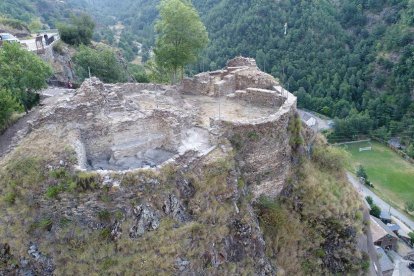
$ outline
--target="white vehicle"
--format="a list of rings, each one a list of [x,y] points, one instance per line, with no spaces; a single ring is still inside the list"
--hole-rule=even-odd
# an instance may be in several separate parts
[[[6,41],[8,42],[15,43],[20,43],[20,40],[16,38],[16,37],[9,33],[0,33],[0,44]]]

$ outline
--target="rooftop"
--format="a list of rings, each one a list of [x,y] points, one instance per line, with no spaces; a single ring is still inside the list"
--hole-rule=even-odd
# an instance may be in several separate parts
[[[371,220],[370,227],[372,234],[373,241],[375,242],[387,235],[387,234],[393,236],[391,237],[397,238],[397,236],[380,220],[379,219],[372,216],[371,215]]]
[[[394,269],[394,265],[390,259],[387,255],[385,251],[380,247],[376,246],[377,256],[378,254],[378,260],[380,264],[381,268],[381,271],[384,272],[389,271]]]

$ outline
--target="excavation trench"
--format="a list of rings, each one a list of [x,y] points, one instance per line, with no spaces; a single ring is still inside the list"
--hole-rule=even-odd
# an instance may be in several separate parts
[[[79,163],[87,170],[105,170],[120,171],[141,168],[147,168],[156,167],[190,150],[202,152],[211,147],[209,133],[206,129],[196,127],[192,127],[180,118],[171,116],[157,118],[155,117],[142,119],[137,121],[120,124],[116,126],[110,126],[100,129],[94,128],[93,131],[84,131],[81,135],[80,147],[83,148],[80,152]]]

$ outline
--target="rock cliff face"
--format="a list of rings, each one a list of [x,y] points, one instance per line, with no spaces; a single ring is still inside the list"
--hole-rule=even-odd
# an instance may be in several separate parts
[[[237,58],[228,62],[228,67],[218,72],[204,73],[183,81],[179,87],[150,84],[105,84],[94,78],[85,81],[76,92],[59,95],[46,99],[41,110],[31,123],[31,132],[16,149],[0,160],[0,193],[5,196],[0,201],[0,208],[5,211],[0,217],[0,273],[35,274],[128,274],[135,270],[144,274],[241,274],[274,275],[278,268],[268,257],[268,250],[253,204],[263,195],[274,198],[286,187],[287,179],[293,165],[299,132],[295,129],[296,123],[296,98],[277,84],[272,77],[259,71],[253,59]]]

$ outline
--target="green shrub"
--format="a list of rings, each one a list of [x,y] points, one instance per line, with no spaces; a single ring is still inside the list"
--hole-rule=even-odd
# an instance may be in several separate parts
[[[126,71],[118,60],[115,52],[110,48],[106,46],[100,46],[93,48],[81,45],[73,59],[74,60],[76,72],[78,77],[83,80],[89,77],[89,69],[93,76],[97,77],[104,82],[110,83],[125,82],[127,79]]]
[[[98,186],[96,182],[97,181],[96,177],[97,178],[96,174],[87,172],[79,172],[75,178],[76,184],[76,190],[81,192],[89,190],[93,190],[97,188],[97,186]]]
[[[16,197],[16,193],[14,192],[7,192],[4,197],[5,202],[11,205],[15,203]]]
[[[358,177],[361,177],[365,179],[366,180],[368,180],[368,177],[364,168],[362,165],[359,165],[356,173]]]
[[[46,191],[46,196],[51,199],[56,199],[61,191],[62,191],[62,187],[58,186],[60,185],[56,185],[54,186],[50,186]]]
[[[407,212],[414,212],[414,201],[407,201],[405,204],[405,208]]]
[[[0,86],[1,90],[5,90],[12,94],[12,97],[24,107],[26,111],[39,102],[39,94],[33,93],[47,86],[46,80],[51,76],[52,72],[50,65],[34,54],[24,49],[19,45],[15,43],[5,43],[0,49],[0,64],[7,64],[7,66],[0,66]],[[6,101],[8,102],[6,92],[1,92],[0,99],[6,97]],[[3,111],[1,105],[0,110]]]
[[[41,219],[37,224],[37,227],[43,230],[45,230],[50,231],[53,225],[53,222],[51,218],[45,218]]]
[[[243,189],[245,187],[245,183],[244,179],[240,177],[239,179],[238,177],[237,184],[237,185],[239,189]]]
[[[149,83],[150,81],[150,80],[146,72],[144,67],[142,65],[134,64],[129,64],[128,67],[128,71],[130,75],[134,78],[136,82],[141,83]]]
[[[326,254],[324,250],[320,248],[315,251],[315,255],[319,258],[321,258],[325,257]]]
[[[380,207],[375,204],[374,203],[371,207],[370,214],[375,217],[380,218],[381,211]]]
[[[71,220],[66,218],[62,218],[59,223],[60,227],[61,227],[63,228],[68,226],[72,222]]]
[[[86,14],[82,14],[76,17],[72,16],[70,24],[64,23],[59,23],[58,26],[60,36],[63,41],[68,44],[73,45],[82,45],[80,44],[89,45],[91,41],[94,31],[95,25],[91,17]]]
[[[59,41],[56,42],[53,46],[53,51],[56,53],[61,55],[64,54],[64,46],[63,42],[59,40]]]
[[[101,265],[103,270],[105,271],[112,267],[117,265],[119,261],[109,258],[110,257],[106,258],[102,261]]]
[[[302,138],[301,131],[302,123],[300,118],[298,114],[295,114],[294,116],[290,118],[288,128],[288,130],[290,134],[290,138],[289,142],[290,146],[294,149],[296,149],[304,143],[303,136]]]
[[[365,198],[368,204],[371,206],[373,205],[373,200],[371,196],[366,196],[366,198]]]
[[[247,134],[247,135],[250,140],[257,140],[259,139],[259,135],[254,131],[252,131]]]
[[[69,174],[65,168],[59,168],[57,169],[56,169],[50,172],[50,176],[56,179],[62,179],[68,177]]]
[[[12,95],[12,94],[5,90],[0,90],[0,134],[7,127],[9,123],[13,113],[18,110],[20,110],[20,106]]]
[[[332,171],[342,171],[344,168],[348,159],[348,154],[343,150],[330,146],[323,147],[321,146],[315,146],[312,155],[312,160],[318,164],[321,168],[328,169]]]
[[[111,236],[111,230],[108,228],[103,228],[105,229],[101,229],[99,233],[100,238],[104,240],[110,240]]]
[[[238,134],[233,135],[230,139],[229,139],[232,145],[235,150],[240,150],[242,148],[243,144],[243,142],[241,136]]]
[[[25,31],[23,30],[28,30],[29,28],[25,22],[15,19],[10,18],[0,17],[0,24],[6,25],[11,27],[15,29]]]
[[[102,210],[98,212],[98,218],[102,221],[107,221],[111,219],[111,215],[109,211],[107,210]]]

